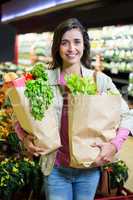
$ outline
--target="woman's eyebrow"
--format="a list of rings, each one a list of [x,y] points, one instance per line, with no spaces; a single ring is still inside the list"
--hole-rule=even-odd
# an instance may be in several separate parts
[[[79,40],[80,41],[82,39],[78,38],[74,38],[74,40]]]
[[[69,39],[63,39],[60,41],[69,41]],[[82,40],[79,38],[75,38],[72,40]]]
[[[68,39],[61,39],[61,41],[68,41]]]

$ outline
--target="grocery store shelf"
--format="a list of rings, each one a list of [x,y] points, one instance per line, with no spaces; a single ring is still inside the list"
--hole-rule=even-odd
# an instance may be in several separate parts
[[[116,83],[120,83],[125,85],[128,84],[128,80],[126,80],[118,78],[112,78],[112,80]]]
[[[108,69],[104,69],[104,71],[103,72],[112,78],[114,82],[123,84],[127,85],[128,83],[129,76],[129,72],[125,72],[111,73],[112,72]]]
[[[16,72],[17,71],[17,67],[16,69],[6,68],[0,68],[0,71],[5,72]]]

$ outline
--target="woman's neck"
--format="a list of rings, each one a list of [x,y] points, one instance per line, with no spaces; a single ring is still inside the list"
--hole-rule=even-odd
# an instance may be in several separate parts
[[[73,73],[76,74],[80,75],[81,73],[81,65],[77,64],[79,65],[75,64],[77,65],[73,65],[68,67],[63,67],[62,72],[64,74],[68,74],[68,75]]]

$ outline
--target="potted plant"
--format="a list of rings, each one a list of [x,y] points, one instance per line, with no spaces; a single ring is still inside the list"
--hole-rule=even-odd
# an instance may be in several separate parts
[[[125,162],[121,160],[116,161],[118,162],[110,163],[104,166],[104,170],[105,169],[109,172],[110,180],[110,184],[111,188],[122,187],[128,178],[128,168]]]
[[[113,163],[109,163],[103,166],[102,169],[102,174],[101,179],[98,190],[98,194],[102,195],[103,196],[113,196],[117,194],[121,193],[122,187],[123,189],[124,184],[128,178],[128,168],[125,162],[121,160],[119,160]]]
[[[36,179],[38,176],[40,172],[40,168],[38,164],[36,162],[24,157],[25,158],[18,158],[20,159],[9,157],[11,158],[7,158],[0,162],[0,198],[2,198],[2,200],[8,200],[15,199],[16,191],[19,192],[25,187],[30,188],[32,189],[33,185],[37,185],[35,183]],[[33,180],[32,182],[30,181]]]

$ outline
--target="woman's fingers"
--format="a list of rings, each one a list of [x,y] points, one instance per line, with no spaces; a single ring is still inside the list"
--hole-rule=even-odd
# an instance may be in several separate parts
[[[91,145],[93,147],[97,147],[102,148],[103,144],[103,143],[96,142]]]
[[[38,155],[46,153],[45,152],[43,148],[37,146],[32,143],[30,143],[29,146],[29,148],[26,148],[35,155]]]
[[[31,135],[27,135],[24,139],[24,145],[25,147],[28,151],[29,152],[32,154],[36,155],[34,156],[39,156],[41,154],[45,154],[45,152],[44,148],[38,146],[34,144],[34,141],[35,137]]]
[[[114,145],[108,142],[107,143],[97,144],[96,143],[95,147],[99,147],[101,149],[100,153],[97,157],[95,161],[96,165],[96,166],[100,166],[108,163],[112,161],[116,152],[116,149]]]

